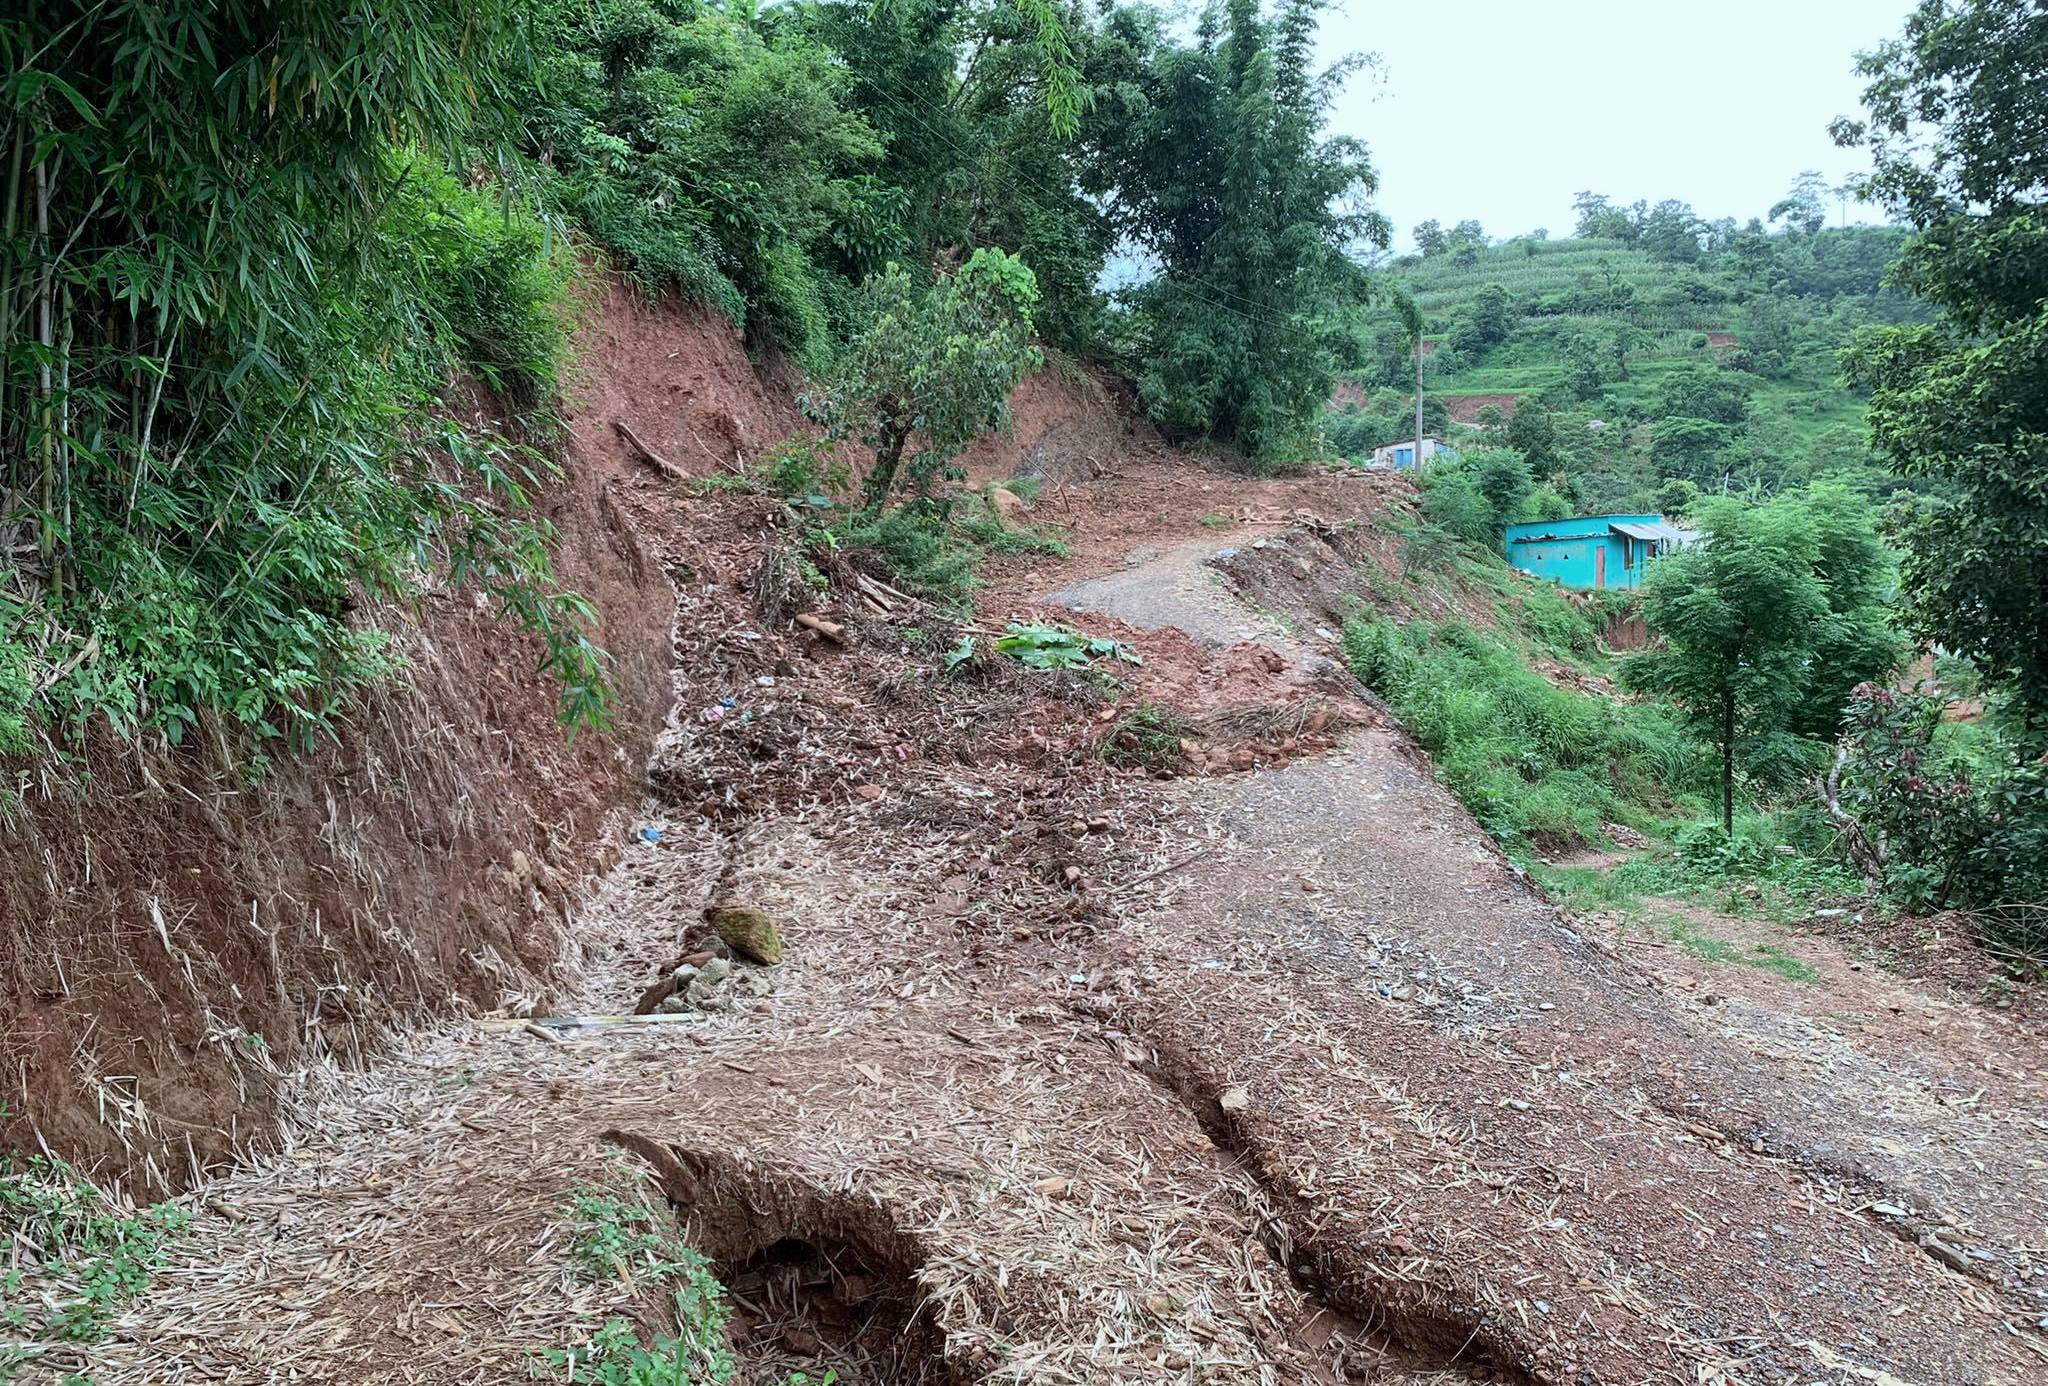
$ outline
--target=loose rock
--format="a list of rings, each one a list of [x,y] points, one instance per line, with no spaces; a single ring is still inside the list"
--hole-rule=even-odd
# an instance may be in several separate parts
[[[705,916],[723,942],[735,953],[748,960],[766,965],[773,965],[782,962],[783,952],[778,927],[768,915],[750,906],[730,904],[715,904],[707,908]]]

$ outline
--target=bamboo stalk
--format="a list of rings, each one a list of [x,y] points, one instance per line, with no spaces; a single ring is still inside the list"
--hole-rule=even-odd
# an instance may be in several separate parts
[[[41,511],[38,521],[38,552],[47,566],[54,554],[54,535],[49,521],[55,504],[53,386],[49,357],[53,350],[52,297],[54,267],[49,257],[48,201],[49,191],[46,160],[38,159],[34,166],[37,247],[42,258],[37,295],[37,340],[43,351],[37,368],[42,430],[42,460],[39,491]]]
[[[7,445],[9,430],[8,400],[11,372],[4,364],[10,353],[14,329],[14,292],[16,272],[9,255],[9,263],[0,266],[0,459],[9,456]],[[19,223],[21,179],[27,135],[27,123],[17,123],[5,193],[4,213],[0,213],[0,241],[14,246]],[[7,504],[0,506],[0,515],[12,509],[15,477],[13,464],[6,466],[8,490]]]

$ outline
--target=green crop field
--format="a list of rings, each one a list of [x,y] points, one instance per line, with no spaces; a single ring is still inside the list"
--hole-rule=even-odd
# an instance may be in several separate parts
[[[1367,407],[1331,413],[1327,436],[1346,455],[1412,433],[1413,362],[1393,297],[1408,295],[1422,314],[1429,351],[1424,373],[1432,428],[1448,428],[1466,444],[1504,442],[1469,425],[1481,404],[1535,409],[1553,415],[1556,441],[1530,460],[1570,504],[1647,507],[1663,482],[1684,478],[1704,489],[1777,489],[1832,470],[1861,473],[1874,493],[1885,488],[1864,442],[1863,402],[1842,382],[1837,357],[1861,326],[1911,320],[1916,309],[1881,282],[1901,236],[1889,227],[1771,233],[1701,226],[1698,244],[1674,258],[1616,238],[1521,239],[1490,246],[1467,240],[1393,262],[1382,297],[1352,323],[1357,354],[1347,382]],[[1695,419],[1707,396],[1719,400],[1715,418]]]

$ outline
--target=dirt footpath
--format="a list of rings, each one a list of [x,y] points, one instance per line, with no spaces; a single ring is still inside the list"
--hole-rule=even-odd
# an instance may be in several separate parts
[[[1264,579],[1255,598],[1202,554],[1257,538],[1312,551],[1293,523],[1369,521],[1390,495],[1333,481],[1240,487],[1231,526],[1205,524],[1204,474],[1183,459],[1136,457],[1115,474],[1062,487],[1078,556],[1001,567],[983,612],[1047,613],[1132,641],[1148,659],[1113,705],[1092,684],[982,669],[942,683],[926,673],[943,623],[869,604],[826,612],[853,632],[843,648],[757,610],[761,556],[777,539],[767,511],[691,524],[653,481],[635,503],[680,581],[675,716],[654,767],[646,827],[582,912],[575,979],[560,995],[442,1029],[370,1075],[310,1075],[290,1146],[195,1193],[195,1229],[105,1345],[62,1365],[102,1381],[498,1382],[523,1379],[610,1313],[647,1317],[632,1287],[572,1275],[563,1210],[574,1189],[641,1171],[732,1284],[746,1380],[834,1368],[843,1383],[1093,1382],[2026,1383],[2048,1379],[2048,1143],[2041,1034],[2000,1011],[1971,1012],[1975,1047],[1949,1055],[1940,1033],[1829,1020],[1841,996],[1752,988],[1707,1005],[1660,951],[1561,916],[1518,876],[1400,734],[1329,660],[1329,642]],[[700,911],[711,898],[742,900],[781,921],[787,957],[772,968],[737,960],[694,1004],[631,1017],[646,986],[707,942]],[[1211,774],[1163,780],[1105,765],[1099,746],[1135,701],[1185,708]],[[1887,978],[1883,1014],[1904,1015],[1913,987]]]

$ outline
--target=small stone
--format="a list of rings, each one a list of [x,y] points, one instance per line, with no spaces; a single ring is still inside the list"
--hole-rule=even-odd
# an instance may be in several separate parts
[[[672,976],[665,976],[642,992],[634,1008],[634,1014],[641,1015],[657,1013],[678,989],[678,980]]]
[[[884,791],[881,786],[870,784],[861,784],[856,786],[853,791],[856,797],[869,802],[878,800],[883,797]]]
[[[774,965],[782,961],[783,953],[777,925],[766,913],[748,906],[731,904],[715,904],[707,908],[705,916],[723,942],[739,956],[761,964]]]
[[[1247,1088],[1241,1085],[1231,1087],[1221,1094],[1218,1100],[1218,1106],[1224,1112],[1229,1113],[1243,1111],[1249,1106],[1249,1094]]]

